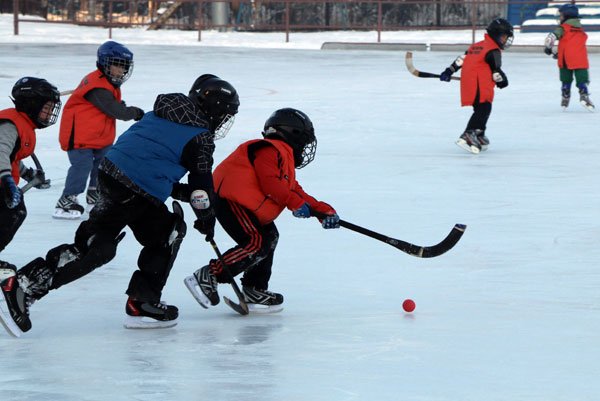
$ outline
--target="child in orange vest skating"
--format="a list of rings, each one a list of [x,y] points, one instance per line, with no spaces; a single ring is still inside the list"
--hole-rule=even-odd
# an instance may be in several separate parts
[[[133,53],[117,42],[107,41],[99,47],[97,53],[97,69],[84,77],[65,105],[61,120],[59,138],[61,148],[67,152],[71,166],[68,171],[63,192],[55,207],[54,217],[61,219],[79,219],[85,210],[78,202],[77,196],[84,192],[89,176],[89,183],[85,199],[89,205],[94,205],[98,198],[97,184],[98,166],[114,142],[116,135],[116,119],[125,121],[142,119],[144,110],[134,106],[127,106],[121,99],[120,86],[131,76],[133,69]]]
[[[573,4],[565,4],[559,8],[559,16],[560,25],[551,33],[546,37],[544,52],[557,58],[560,75],[562,100],[561,98],[561,106],[565,109],[568,107],[571,94],[571,87],[573,79],[575,75],[576,85],[579,90],[581,104],[590,111],[594,111],[595,107],[590,99],[588,87],[589,83],[589,64],[586,44],[588,35],[584,32],[579,15],[578,7]],[[555,53],[553,47],[556,40],[559,40],[558,49]]]
[[[275,220],[285,208],[292,211],[294,217],[308,218],[314,215],[320,216],[322,226],[326,229],[340,228],[340,220],[334,208],[327,203],[319,201],[306,193],[296,180],[295,169],[300,169],[309,164],[315,156],[317,142],[312,122],[307,115],[297,109],[285,108],[274,112],[265,123],[262,139],[251,140],[242,144],[217,166],[213,174],[215,192],[214,197],[216,216],[219,222],[237,245],[223,253],[222,258],[214,259],[184,280],[186,286],[202,307],[206,308],[219,304],[218,284],[231,282],[232,277],[242,273],[242,290],[250,311],[257,313],[273,313],[283,310],[283,295],[268,290],[274,255],[279,236]]]
[[[487,149],[490,141],[485,134],[486,125],[491,113],[495,86],[501,89],[508,86],[508,80],[501,68],[501,51],[507,48],[512,44],[513,36],[513,27],[507,20],[499,18],[494,20],[488,25],[484,40],[471,45],[464,55],[457,58],[445,71],[440,74],[440,80],[449,82],[453,73],[462,68],[461,81],[461,106],[473,106],[473,113],[464,132],[457,141],[457,145],[470,152],[476,154]]]

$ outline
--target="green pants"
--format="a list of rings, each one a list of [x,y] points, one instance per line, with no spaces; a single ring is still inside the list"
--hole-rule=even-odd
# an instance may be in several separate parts
[[[577,69],[573,70],[565,68],[560,68],[560,81],[564,83],[571,84],[573,81],[573,75],[575,76],[576,84],[578,85],[583,83],[588,84],[589,82],[589,76],[588,69]]]

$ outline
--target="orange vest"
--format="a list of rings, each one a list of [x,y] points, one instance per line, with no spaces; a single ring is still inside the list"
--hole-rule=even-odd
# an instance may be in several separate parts
[[[94,88],[101,88],[109,90],[117,101],[121,101],[121,93],[119,88],[114,88],[100,70],[96,70],[86,76],[72,94],[63,109],[59,134],[59,141],[62,149],[66,151],[79,148],[100,149],[113,144],[116,136],[116,123],[115,119],[106,115],[95,106],[84,98],[85,94]]]
[[[34,152],[36,143],[36,137],[35,130],[36,126],[26,114],[19,112],[16,109],[13,108],[0,111],[0,120],[10,120],[16,127],[21,145],[11,153],[11,174],[16,184],[18,184],[20,179],[20,168],[19,170],[20,161],[28,157]]]
[[[558,64],[559,68],[567,68],[572,70],[577,69],[589,69],[589,64],[586,44],[588,36],[581,27],[575,27],[569,24],[561,24],[561,26],[564,30],[564,35],[560,38],[558,46]]]
[[[479,103],[489,102],[493,102],[495,83],[492,78],[492,72],[489,65],[485,60],[487,53],[492,50],[500,48],[488,34],[484,34],[484,40],[473,44],[469,48],[462,67],[461,80],[461,106],[469,106],[474,104],[477,93],[479,91]]]
[[[283,141],[265,139],[249,140],[242,144],[215,168],[213,175],[215,192],[222,198],[235,202],[252,211],[262,225],[273,222],[284,209],[286,205],[280,205],[269,198],[261,191],[255,171],[248,156],[248,149],[250,145],[261,141],[267,142],[276,148],[284,161],[280,167],[281,175],[287,182],[291,191],[296,181],[294,159],[292,148]]]

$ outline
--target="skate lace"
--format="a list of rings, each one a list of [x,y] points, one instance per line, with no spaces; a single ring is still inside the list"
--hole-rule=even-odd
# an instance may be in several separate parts
[[[168,307],[167,303],[163,301],[159,301],[159,302],[153,305],[154,306],[158,308],[166,311],[168,308]]]

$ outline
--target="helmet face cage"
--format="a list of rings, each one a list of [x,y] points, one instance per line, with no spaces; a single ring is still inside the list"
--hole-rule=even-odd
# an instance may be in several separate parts
[[[512,25],[506,20],[502,18],[497,18],[490,23],[487,28],[487,32],[490,36],[498,45],[501,49],[505,49],[509,48],[512,44],[514,37],[514,30]],[[505,39],[502,38],[503,35],[507,35]]]
[[[309,164],[314,160],[316,153],[317,145],[317,141],[315,137],[311,142],[307,143],[302,150],[301,156],[301,160],[300,164],[296,166],[297,169],[301,169]]]
[[[295,161],[295,167],[299,169],[303,168],[314,160],[316,154],[317,142],[313,125],[307,115],[298,110],[290,108],[276,110],[265,123],[263,134],[264,138],[281,138],[292,147]]]
[[[97,66],[113,85],[118,87],[128,80],[132,74],[134,65],[133,57],[133,53],[124,46],[116,42],[108,41],[99,47],[97,53]]]
[[[60,94],[57,89],[47,81],[43,79],[28,77],[23,77],[14,86],[11,93],[15,107],[18,111],[23,112],[35,123],[38,128],[44,128],[52,125],[57,122],[62,104],[60,100]]]
[[[44,104],[38,114],[37,120],[36,122],[39,127],[47,127],[52,125],[57,122],[60,111],[62,104],[60,100],[56,102],[49,101]]]
[[[224,138],[232,127],[235,120],[235,116],[230,114],[227,114],[218,126],[214,131],[214,140],[218,140]]]
[[[111,83],[116,86],[120,86],[131,77],[133,70],[134,65],[134,61],[121,58],[117,57],[113,57],[107,56],[108,57],[103,57],[99,63],[101,67],[101,71],[107,76]]]

